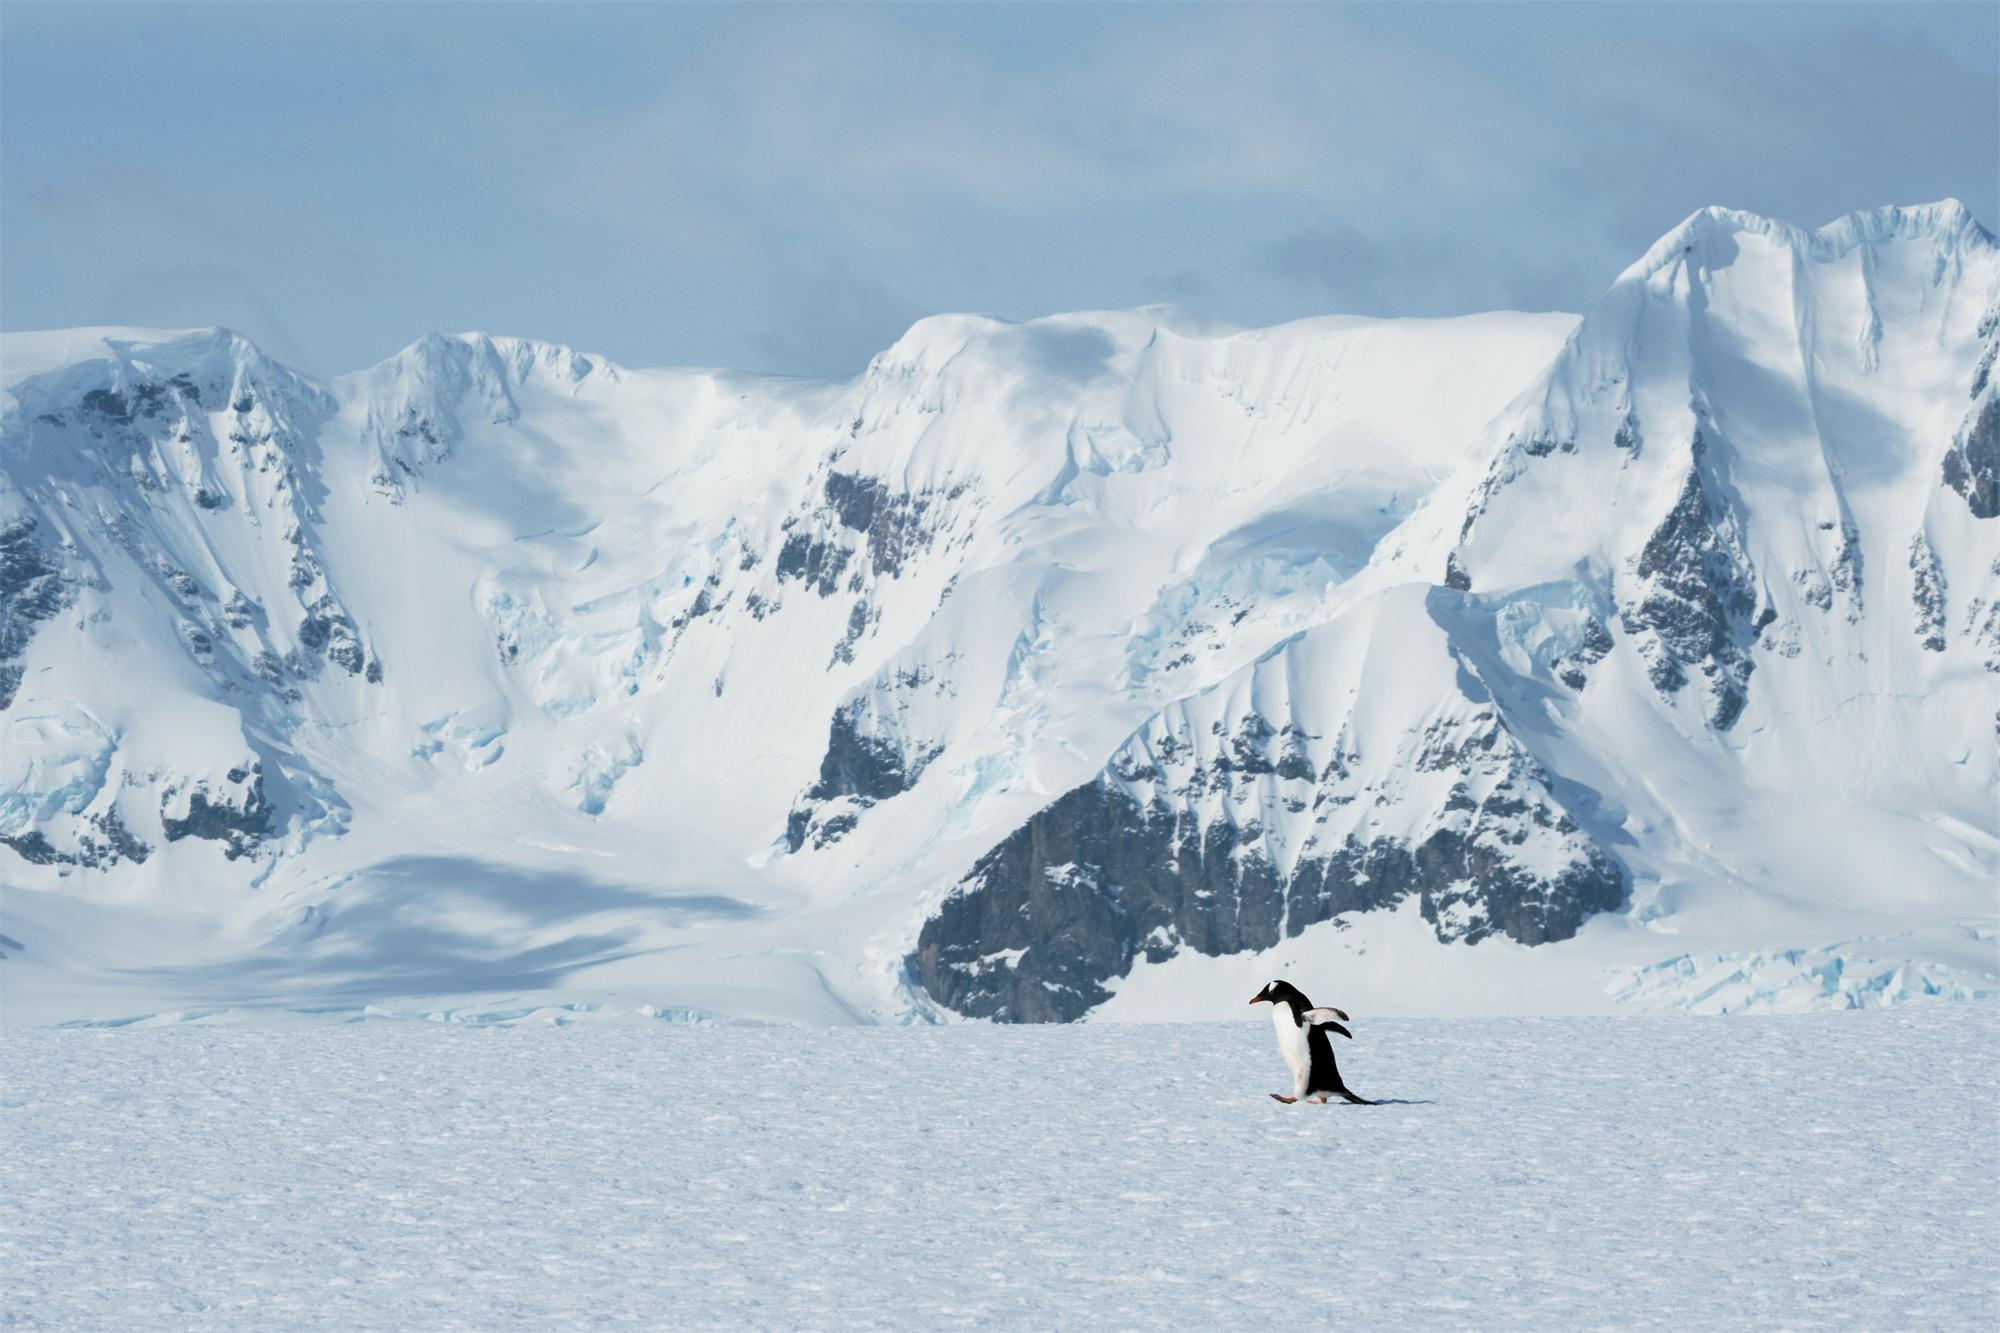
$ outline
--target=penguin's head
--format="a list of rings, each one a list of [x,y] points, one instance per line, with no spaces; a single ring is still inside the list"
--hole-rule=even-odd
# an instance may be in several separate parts
[[[1254,1004],[1266,1002],[1275,1003],[1286,1003],[1294,1000],[1303,1001],[1304,995],[1284,980],[1272,980],[1259,993],[1252,997],[1249,1003]]]

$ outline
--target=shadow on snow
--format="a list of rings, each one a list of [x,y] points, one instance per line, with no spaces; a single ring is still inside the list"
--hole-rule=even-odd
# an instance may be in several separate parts
[[[255,952],[235,959],[133,972],[209,1003],[295,1004],[320,999],[362,999],[548,989],[577,971],[656,951],[634,942],[659,930],[717,924],[753,917],[759,909],[738,899],[714,894],[677,894],[603,881],[586,874],[504,866],[470,856],[410,856],[393,857],[347,878],[320,904],[307,907]],[[557,937],[522,948],[522,942],[549,932]]]

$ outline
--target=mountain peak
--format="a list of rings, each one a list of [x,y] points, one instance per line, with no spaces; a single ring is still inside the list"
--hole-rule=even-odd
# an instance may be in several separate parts
[[[1641,280],[1675,263],[1682,255],[1698,254],[1705,266],[1721,267],[1734,257],[1734,247],[1741,236],[1755,236],[1799,252],[1806,258],[1823,261],[1840,257],[1859,246],[1894,240],[1931,239],[1943,246],[1993,247],[1995,238],[1958,199],[1948,198],[1926,204],[1882,207],[1855,211],[1817,228],[1809,229],[1751,212],[1713,205],[1697,210],[1655,242],[1640,259],[1621,275],[1619,281]]]
[[[212,369],[222,365],[268,367],[303,379],[297,372],[270,357],[250,339],[226,327],[164,329],[130,326],[90,326],[67,329],[10,333],[0,336],[0,384],[10,387],[26,379],[92,363],[107,362],[123,368],[173,373]]]
[[[603,375],[614,381],[622,377],[622,368],[602,357],[583,353],[566,345],[534,339],[491,334],[479,330],[454,333],[428,332],[363,374],[374,375],[386,371],[398,376],[414,374],[420,378],[453,378],[482,372],[519,382],[542,373],[563,384],[576,384],[594,375]]]

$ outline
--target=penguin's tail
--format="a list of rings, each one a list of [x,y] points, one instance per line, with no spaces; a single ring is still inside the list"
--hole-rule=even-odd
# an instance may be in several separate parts
[[[1375,1105],[1379,1103],[1362,1098],[1343,1086],[1336,1090],[1348,1103],[1363,1105]]]

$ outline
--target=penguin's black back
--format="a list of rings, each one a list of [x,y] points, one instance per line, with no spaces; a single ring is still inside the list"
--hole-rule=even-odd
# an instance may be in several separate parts
[[[1328,1035],[1329,1027],[1316,1026],[1307,1030],[1307,1041],[1309,1061],[1307,1096],[1316,1093],[1336,1094],[1348,1102],[1361,1105],[1376,1104],[1347,1089],[1339,1074]]]
[[[1316,1092],[1345,1093],[1346,1089],[1339,1073],[1327,1030],[1322,1027],[1314,1027],[1307,1030],[1307,1044],[1309,1056],[1308,1094]]]

